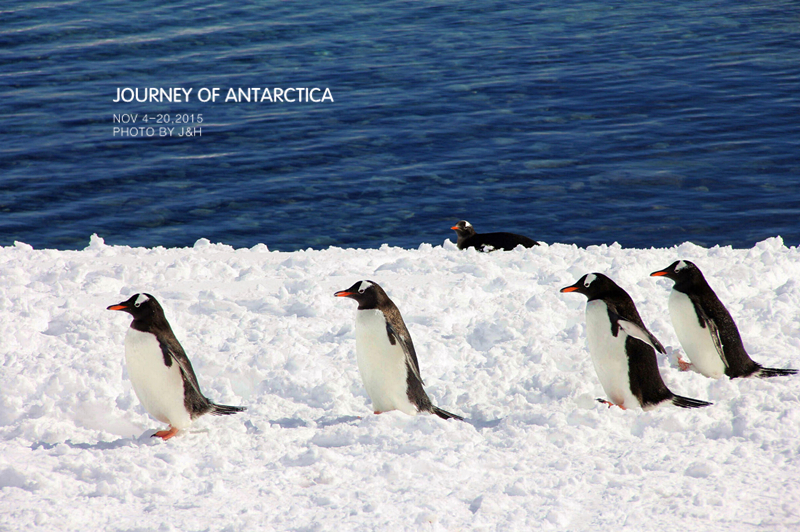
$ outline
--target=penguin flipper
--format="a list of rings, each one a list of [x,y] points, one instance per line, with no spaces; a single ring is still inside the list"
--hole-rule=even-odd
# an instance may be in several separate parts
[[[177,362],[185,382],[188,382],[191,387],[198,397],[205,399],[200,391],[199,384],[190,362],[182,347],[177,340],[170,342],[159,340],[160,347],[166,363],[167,357]]]
[[[761,367],[754,375],[760,378],[766,378],[782,376],[788,376],[797,374],[799,370],[793,369],[783,369],[773,368]]]
[[[238,413],[246,410],[246,407],[238,406],[222,405],[210,402],[210,408],[209,413],[213,415],[230,415]]]
[[[617,315],[619,327],[623,329],[628,335],[644,342],[660,353],[667,354],[663,346],[647,329],[642,327],[631,321],[625,319],[618,315]]]
[[[712,405],[713,403],[708,402],[700,400],[689,398],[677,395],[673,395],[672,400],[673,405],[683,408],[695,408],[706,407]]]
[[[246,410],[246,408],[237,406],[221,405],[214,403],[209,400],[201,393],[198,381],[188,358],[180,345],[177,341],[171,343],[165,342],[159,342],[165,358],[168,356],[178,364],[185,383],[188,383],[195,394],[191,397],[194,404],[194,411],[200,414],[208,412],[213,415],[231,415]]]
[[[392,345],[399,343],[405,355],[407,365],[411,370],[416,379],[422,384],[424,384],[420,372],[418,362],[413,344],[410,335],[401,321],[403,331],[397,331],[387,319],[386,324],[387,334]]]
[[[716,323],[703,308],[700,298],[692,294],[689,294],[689,298],[693,305],[698,318],[699,323],[701,327],[708,329],[716,350],[720,357],[726,369],[730,367],[720,336],[719,329]]]
[[[432,405],[431,411],[438,416],[443,419],[449,419],[453,418],[464,422],[464,418],[458,415],[453,414],[438,407]]]

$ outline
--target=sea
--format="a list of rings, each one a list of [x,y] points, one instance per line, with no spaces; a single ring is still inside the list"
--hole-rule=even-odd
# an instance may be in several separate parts
[[[95,232],[109,245],[183,247],[205,238],[238,248],[264,244],[271,250],[437,245],[456,238],[450,227],[465,218],[480,232],[510,231],[549,243],[665,247],[689,241],[702,246],[746,247],[778,235],[791,247],[800,244],[800,3],[795,0],[425,1],[154,1],[10,0],[0,4],[0,246],[22,241],[37,248],[83,249]]]

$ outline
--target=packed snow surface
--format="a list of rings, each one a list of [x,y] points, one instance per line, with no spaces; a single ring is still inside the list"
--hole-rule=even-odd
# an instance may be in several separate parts
[[[765,379],[713,380],[677,367],[681,349],[667,311],[672,281],[648,275],[682,258],[695,262],[733,315],[752,359],[769,367],[800,367],[800,252],[774,237],[750,249],[702,248],[688,243],[669,249],[623,249],[617,245],[582,248],[562,243],[488,254],[456,249],[452,242],[410,250],[396,248],[271,252],[263,245],[240,250],[202,240],[185,249],[111,247],[95,236],[83,251],[36,250],[22,243],[0,249],[0,530],[242,531],[263,530],[460,530],[697,531],[799,530],[800,522],[800,376]],[[594,401],[604,396],[586,348],[585,296],[558,292],[587,272],[604,272],[630,293],[650,331],[667,347],[668,356],[659,355],[659,368],[672,392],[715,403],[711,407],[687,411],[666,404],[653,411],[611,409]],[[229,417],[202,416],[188,430],[166,442],[150,436],[165,425],[148,416],[135,396],[124,363],[124,339],[131,316],[105,309],[141,291],[156,296],[193,364],[203,391],[213,402],[246,406],[248,411]],[[379,283],[399,307],[413,337],[426,389],[436,405],[467,418],[467,422],[393,412],[374,416],[355,361],[355,302],[332,295],[365,278]]]

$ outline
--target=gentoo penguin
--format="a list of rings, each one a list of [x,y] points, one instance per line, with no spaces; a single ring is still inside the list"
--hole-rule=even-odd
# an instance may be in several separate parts
[[[669,309],[672,323],[681,345],[695,368],[703,375],[713,378],[719,378],[724,374],[731,378],[755,376],[760,377],[772,377],[796,374],[798,370],[766,368],[753,361],[745,350],[738,329],[729,312],[708,284],[699,268],[690,261],[678,260],[665,269],[650,274],[655,277],[664,276],[676,282],[669,298]]]
[[[457,245],[458,249],[465,249],[471,247],[475,247],[478,251],[511,250],[520,245],[529,248],[540,244],[539,243],[525,236],[504,232],[477,234],[473,226],[467,220],[461,220],[454,226],[450,228],[457,232]]]
[[[169,424],[169,430],[157,431],[154,435],[166,440],[174,436],[180,430],[187,428],[195,418],[207,413],[215,415],[228,415],[243,411],[244,407],[221,405],[213,403],[202,394],[191,364],[181,345],[175,336],[158,301],[150,294],[140,293],[119,304],[108,306],[108,310],[124,311],[132,315],[133,319],[125,339],[126,364],[134,391],[147,412],[160,421]]]
[[[434,406],[424,390],[416,354],[410,334],[397,307],[377,283],[365,280],[357,282],[346,290],[336,292],[334,296],[351,298],[359,302],[356,317],[356,347],[357,361],[362,380],[373,405],[374,413],[379,414],[386,411],[399,410],[407,414],[414,415],[421,411],[433,413],[444,419],[453,418],[463,420],[463,418]]]
[[[712,403],[675,395],[665,385],[658,369],[655,351],[664,352],[663,346],[645,327],[630,296],[611,279],[601,273],[591,273],[585,275],[573,285],[563,288],[560,292],[578,292],[589,297],[586,309],[587,340],[595,370],[609,401],[597,400],[603,403],[628,408],[639,407],[648,410],[665,401],[684,408],[706,407]]]

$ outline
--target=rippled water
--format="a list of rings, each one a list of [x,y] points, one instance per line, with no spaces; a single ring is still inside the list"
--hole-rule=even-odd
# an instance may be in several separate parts
[[[226,2],[12,2],[0,11],[0,246],[20,240],[38,247],[83,248],[95,231],[110,244],[184,246],[202,237],[239,247],[264,242],[272,249],[289,250],[310,247],[438,244],[455,234],[448,228],[463,217],[483,231],[510,230],[549,242],[612,243],[635,247],[666,246],[689,240],[704,245],[746,246],[778,234],[790,245],[800,244],[800,4],[794,1],[604,2]],[[333,103],[113,103],[118,87],[212,87],[329,87]],[[186,138],[121,138],[113,136],[113,114],[202,113],[202,136]]]

